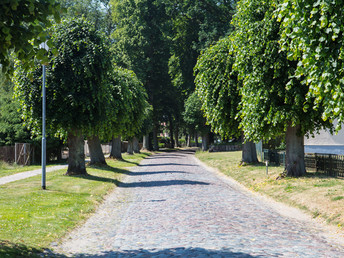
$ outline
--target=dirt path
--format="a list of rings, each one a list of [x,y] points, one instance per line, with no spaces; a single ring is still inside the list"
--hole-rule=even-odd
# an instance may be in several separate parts
[[[322,232],[311,223],[283,216],[265,202],[254,196],[240,189],[222,177],[202,166],[190,152],[172,152],[155,155],[146,159],[128,175],[115,191],[110,195],[96,213],[81,227],[73,232],[67,237],[62,245],[55,247],[56,252],[69,256],[86,257],[134,257],[138,256],[155,257],[168,257],[172,256],[191,257],[344,257],[344,248],[333,244],[331,239],[324,237]]]

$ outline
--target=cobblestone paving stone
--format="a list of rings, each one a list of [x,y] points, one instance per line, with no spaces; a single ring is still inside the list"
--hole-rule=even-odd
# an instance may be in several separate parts
[[[55,248],[55,252],[71,257],[225,257],[344,257],[344,248],[333,244],[330,240],[325,238],[317,228],[312,227],[301,221],[282,216],[266,204],[254,196],[239,190],[221,179],[218,175],[202,166],[191,153],[183,152],[173,152],[155,155],[146,159],[128,175],[114,192],[110,194],[97,213],[93,216],[81,227],[70,234],[61,245]]]

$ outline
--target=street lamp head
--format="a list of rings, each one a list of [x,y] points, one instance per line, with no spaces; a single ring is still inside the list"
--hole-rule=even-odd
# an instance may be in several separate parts
[[[43,42],[40,44],[40,48],[43,49],[45,49],[47,52],[49,49],[49,48],[47,44],[47,42]]]

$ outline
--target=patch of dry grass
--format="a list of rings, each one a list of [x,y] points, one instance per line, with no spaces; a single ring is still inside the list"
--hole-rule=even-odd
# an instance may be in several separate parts
[[[202,152],[198,152],[195,156],[209,166],[216,168],[223,173],[231,177],[251,190],[267,195],[278,201],[283,202],[295,207],[302,209],[311,214],[315,218],[325,219],[328,223],[336,225],[341,229],[344,225],[344,180],[340,178],[332,178],[312,173],[308,173],[305,177],[297,178],[285,178],[278,180],[275,179],[283,172],[283,167],[269,166],[267,177],[265,164],[261,164],[240,166],[241,152],[218,152],[214,153]]]

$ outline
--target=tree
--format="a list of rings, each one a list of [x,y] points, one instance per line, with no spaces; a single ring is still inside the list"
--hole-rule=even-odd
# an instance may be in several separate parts
[[[101,30],[109,36],[113,31],[114,27],[112,22],[111,9],[109,4],[109,0],[58,0],[62,7],[66,9],[66,12],[61,16],[64,18],[71,19],[77,17],[84,16],[86,19],[94,24],[97,30]]]
[[[286,133],[286,171],[288,176],[301,176],[305,174],[303,138],[305,134],[324,127],[331,127],[330,123],[321,120],[322,109],[307,108],[316,100],[307,96],[309,89],[300,83],[302,79],[294,76],[297,66],[297,62],[288,60],[286,53],[282,52],[279,43],[281,32],[281,24],[275,15],[278,1],[272,0],[263,2],[256,0],[243,0],[238,3],[238,10],[234,18],[235,34],[235,49],[236,57],[234,68],[238,73],[243,82],[243,86],[240,91],[242,98],[240,111],[241,125],[247,137],[252,140],[267,139]]]
[[[129,70],[117,67],[116,69],[113,69],[110,83],[113,88],[112,90],[113,94],[117,92],[121,95],[121,101],[112,102],[113,106],[110,110],[116,111],[118,115],[117,119],[112,119],[110,122],[110,129],[107,134],[112,138],[112,151],[109,157],[121,159],[121,135],[131,138],[139,133],[147,113],[146,110],[149,106],[146,92],[142,84],[138,79],[134,72]]]
[[[210,47],[199,56],[195,69],[195,78],[196,90],[202,102],[202,109],[206,117],[208,123],[214,132],[219,134],[224,137],[237,137],[243,135],[239,127],[241,119],[238,115],[241,97],[239,92],[242,86],[242,82],[238,78],[238,74],[234,71],[232,67],[235,61],[235,55],[233,37],[229,36],[221,40],[215,45]],[[242,154],[242,162],[249,163],[253,163],[258,162],[254,143],[250,141],[245,141]]]
[[[74,20],[66,20],[52,28],[51,32],[53,45],[58,49],[58,56],[53,56],[47,70],[47,81],[48,85],[46,94],[49,101],[47,107],[47,121],[48,129],[67,138],[69,154],[67,175],[80,174],[86,174],[84,154],[84,135],[96,135],[103,126],[100,122],[107,116],[104,106],[106,102],[107,90],[106,86],[108,71],[112,68],[110,60],[110,54],[103,37],[90,23],[83,19]],[[15,75],[16,95],[20,101],[24,119],[39,131],[41,118],[41,69],[38,68],[31,72],[33,81],[29,80],[25,71],[18,66]]]
[[[46,62],[45,50],[39,48],[40,43],[45,42],[47,39],[48,34],[45,28],[51,26],[50,16],[53,15],[56,21],[58,22],[60,18],[60,5],[54,0],[39,1],[33,0],[22,0],[18,1],[1,1],[0,6],[1,13],[0,18],[0,63],[2,66],[4,72],[12,72],[11,59],[11,52],[15,53],[18,59],[22,61],[22,65],[25,69],[33,66],[34,57]]]
[[[281,49],[286,52],[288,59],[298,63],[295,73],[296,77],[301,78],[302,87],[309,88],[306,98],[309,104],[304,109],[320,109],[323,111],[322,116],[324,120],[331,120],[338,119],[338,124],[337,129],[339,130],[344,120],[344,89],[343,70],[344,64],[343,60],[344,54],[343,44],[344,44],[343,36],[344,28],[343,5],[342,1],[316,1],[306,0],[304,1],[286,0],[281,2],[278,8],[278,19],[281,23]]]
[[[172,56],[170,60],[170,74],[172,78],[173,85],[182,93],[187,96],[193,92],[195,87],[194,83],[193,68],[201,51],[218,41],[222,37],[229,34],[231,27],[230,21],[234,11],[235,1],[229,1],[207,0],[203,1],[183,0],[181,1],[167,1],[167,9],[172,21],[172,31],[171,36],[173,40],[171,46],[172,51]]]
[[[19,102],[13,99],[13,90],[14,84],[2,73],[0,73],[0,127],[0,145],[14,145],[15,142],[27,142],[27,139],[30,139],[30,132],[26,128],[19,112],[18,113],[19,106],[20,108]]]
[[[116,53],[118,58],[116,60],[119,65],[134,71],[137,76],[144,86],[148,95],[148,100],[153,108],[154,142],[154,148],[158,149],[157,133],[164,106],[166,105],[162,98],[167,88],[171,87],[170,80],[168,73],[169,47],[169,41],[164,33],[165,28],[168,24],[168,17],[166,14],[165,4],[163,1],[145,0],[139,0],[135,1],[127,0],[111,0],[112,13],[116,29],[112,36],[114,43],[113,48]]]
[[[171,57],[169,61],[169,73],[171,77],[176,97],[170,98],[175,102],[171,105],[173,108],[168,114],[170,122],[174,124],[170,126],[176,133],[175,139],[178,140],[178,132],[183,123],[182,119],[182,115],[184,107],[184,103],[189,96],[194,92],[195,88],[193,69],[202,50],[206,49],[210,45],[215,43],[220,38],[228,34],[231,29],[230,21],[234,10],[234,1],[225,1],[209,0],[201,1],[184,0],[180,1],[166,1],[167,11],[171,20],[171,29],[170,34],[171,40]]]
[[[185,121],[187,125],[192,131],[193,128],[195,135],[197,132],[201,132],[202,138],[202,150],[204,151],[208,149],[208,147],[209,137],[208,137],[210,130],[209,126],[206,125],[206,119],[205,119],[203,111],[201,110],[202,106],[202,104],[196,92],[193,92],[186,101],[185,104],[185,110],[183,114],[184,121]]]

